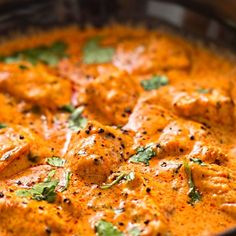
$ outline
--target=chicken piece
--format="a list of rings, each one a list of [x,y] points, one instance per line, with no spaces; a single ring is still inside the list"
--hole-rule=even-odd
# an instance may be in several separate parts
[[[136,103],[137,99],[139,95],[139,90],[137,85],[135,81],[128,74],[121,72],[117,72],[107,76],[101,76],[87,85],[86,92],[86,98],[85,102],[90,113],[94,114],[96,119],[100,122],[104,122],[102,118],[105,118],[105,124],[119,125],[123,125],[127,122],[128,118],[134,107]]]
[[[114,217],[116,222],[126,222],[127,216],[129,219],[129,225],[127,225],[127,232],[131,228],[136,227],[142,232],[141,235],[147,236],[156,235],[167,236],[169,232],[168,223],[162,211],[150,195],[144,193],[140,194],[136,192],[128,192],[126,201],[121,201],[119,207],[126,210],[119,213]]]
[[[12,98],[5,94],[0,93],[0,101],[1,107],[0,118],[0,122],[3,123],[16,123],[14,124],[20,123],[25,119],[21,113],[17,110],[16,106],[17,106],[16,102]]]
[[[175,75],[174,77],[173,75],[169,78],[169,82],[168,86],[163,86],[156,90],[151,91],[147,94],[144,94],[142,99],[145,99],[147,103],[161,106],[171,111],[178,116],[193,120],[198,122],[205,123],[210,123],[211,125],[215,125],[219,124],[229,126],[234,123],[234,103],[231,97],[230,88],[230,84],[226,77],[225,82],[226,83],[222,84],[221,83],[223,79],[221,77],[217,78],[218,85],[215,80],[213,85],[212,79],[214,78],[210,77],[205,78],[209,81],[210,86],[202,82],[203,81],[198,82],[195,76],[188,77],[184,77],[184,80]],[[189,83],[187,88],[185,83]]]
[[[2,191],[4,195],[11,195],[14,191],[14,195],[23,198],[28,201],[47,201],[50,203],[54,203],[60,205],[61,208],[66,211],[68,215],[78,218],[80,215],[81,211],[79,210],[80,206],[79,199],[73,201],[68,204],[67,205],[68,201],[64,199],[70,198],[70,193],[74,192],[73,183],[73,176],[70,174],[70,177],[67,183],[67,177],[64,173],[71,173],[69,170],[62,167],[56,168],[53,166],[47,164],[43,164],[37,166],[31,167],[20,172],[16,174],[10,179],[5,180],[1,181]],[[56,195],[54,200],[50,201],[50,194],[44,194],[46,197],[46,199],[41,199],[33,198],[33,195],[29,196],[24,196],[17,193],[17,191],[27,191],[33,188],[39,184],[45,183],[45,181],[52,182],[57,180],[57,185],[53,191]],[[39,186],[36,191],[40,191]]]
[[[35,66],[33,70],[30,67],[30,66],[23,70],[17,64],[13,65],[3,64],[0,67],[0,91],[6,92],[16,97],[16,98],[25,100],[31,103],[39,106],[44,107],[56,108],[66,104],[69,104],[71,99],[71,85],[69,81],[62,79],[51,74],[46,71],[43,65],[39,65]]]
[[[104,126],[96,122],[90,122],[84,130],[77,134],[73,134],[68,150],[65,156],[67,160],[67,166],[71,169],[73,173],[86,181],[86,182],[91,183],[100,184],[105,181],[110,174],[123,162],[129,157],[129,153],[131,152],[130,148],[132,144],[132,138],[125,133],[124,134],[120,131],[108,126]]]
[[[124,129],[133,130],[136,134],[135,138],[136,142],[140,144],[140,145],[144,145],[157,140],[160,135],[162,131],[174,118],[174,116],[167,110],[160,106],[153,104],[151,104],[147,101],[140,99],[135,107],[133,112],[129,118],[129,119],[128,123],[124,126]]]
[[[211,144],[206,145],[205,143],[201,142],[196,142],[190,154],[189,153],[189,158],[196,158],[201,160],[206,163],[213,164],[221,165],[222,164],[226,165],[228,161],[228,157],[225,150],[224,150],[218,145],[209,145]]]
[[[154,70],[168,70],[177,69],[184,70],[189,69],[191,65],[189,57],[189,52],[188,47],[184,46],[182,41],[176,38],[165,38],[158,36],[153,35],[149,37],[145,36],[139,44],[135,44],[137,40],[131,41],[125,41],[117,45],[116,54],[114,58],[114,64],[120,69],[125,70],[130,73],[137,73],[142,74],[147,73]]]
[[[172,122],[163,129],[162,133],[157,141],[159,145],[159,147],[157,151],[159,157],[163,156],[164,155],[171,156],[182,155],[190,152],[192,149],[194,145],[194,141],[192,140],[202,140],[206,137],[207,133],[203,130],[200,129],[200,124],[190,121],[185,121],[180,119]]]
[[[141,98],[130,117],[127,124],[124,128],[135,132],[135,144],[137,147],[141,146],[145,146],[151,143],[155,143],[158,146],[156,151],[158,158],[163,158],[167,156],[176,156],[188,154],[193,158],[199,158],[210,163],[214,162],[217,163],[222,162],[226,163],[228,159],[225,154],[226,150],[220,150],[220,140],[218,140],[217,136],[214,132],[207,129],[207,127],[199,123],[192,121],[187,121],[176,117],[170,112],[158,105],[155,105],[153,101],[144,99]],[[209,140],[211,140],[211,145],[209,145]]]
[[[4,197],[0,199],[0,213],[1,217],[0,228],[0,234],[5,233],[8,235],[15,236],[22,235],[29,236],[33,235],[38,236],[44,236],[51,235],[58,236],[68,234],[71,229],[66,222],[65,212],[59,208],[54,205],[45,202],[31,201],[28,202],[25,198],[24,201],[19,197],[12,195],[8,195],[8,197]],[[18,217],[22,215],[24,217]]]
[[[234,110],[234,103],[230,97],[221,93],[217,90],[214,90],[210,93],[203,94],[195,92],[191,93],[183,92],[175,95],[173,99],[173,104],[175,112],[179,115],[185,117],[201,122],[205,121],[215,123],[213,124],[232,125],[235,117],[233,116]]]
[[[0,179],[13,175],[26,168],[37,164],[43,161],[44,157],[49,157],[53,155],[52,151],[50,149],[42,139],[35,134],[31,132],[26,128],[19,126],[13,127],[7,127],[0,130],[0,141],[2,144],[0,148]]]
[[[235,173],[229,169],[225,167],[212,164],[212,165],[203,166],[196,164],[192,164],[192,171],[194,182],[197,187],[201,193],[204,198],[210,197],[212,203],[221,209],[231,214],[235,217],[236,215],[236,186],[235,182],[236,178]]]
[[[153,61],[154,61],[157,68],[160,68],[164,70],[177,69],[189,69],[191,65],[190,56],[189,57],[190,51],[188,45],[189,44],[183,43],[181,39],[173,37],[167,38],[162,37],[158,39],[154,38],[150,40],[150,43],[148,47],[148,51],[152,60]]]
[[[13,176],[13,178],[0,182],[1,187],[0,210],[1,219],[0,226],[0,233],[4,232],[8,235],[41,235],[60,235],[71,234],[74,229],[73,223],[68,226],[67,222],[72,218],[77,220],[80,216],[81,207],[79,201],[70,202],[67,196],[69,191],[61,193],[60,190],[60,183],[62,182],[64,169],[62,168],[57,168],[47,165],[40,165],[38,166],[29,168]],[[49,182],[57,180],[58,184],[55,190],[56,196],[54,201],[49,203],[47,200],[42,200],[29,196],[19,195],[17,191],[28,190],[40,183],[43,183],[47,178],[50,178]],[[23,214],[24,217],[18,217]],[[69,190],[70,185],[69,183],[68,190]],[[49,173],[52,175],[49,177]],[[37,191],[40,191],[39,187]]]

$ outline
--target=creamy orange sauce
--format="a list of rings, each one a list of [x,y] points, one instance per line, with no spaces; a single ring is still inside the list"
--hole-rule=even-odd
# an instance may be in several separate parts
[[[236,139],[235,131],[236,73],[235,62],[217,54],[199,45],[168,33],[115,25],[101,29],[90,28],[83,30],[73,27],[16,38],[0,45],[0,55],[7,56],[18,51],[44,45],[49,45],[56,41],[61,41],[67,44],[66,57],[61,58],[59,62],[52,66],[40,62],[33,64],[26,60],[9,63],[0,62],[0,122],[2,126],[0,130],[0,235],[4,236],[83,235],[115,235],[104,232],[100,233],[97,225],[101,220],[112,223],[118,235],[161,235],[165,236],[186,235],[212,235],[223,231],[236,225]],[[100,47],[113,49],[113,53],[110,60],[103,63],[84,63],[84,47],[87,41],[96,36],[101,36]],[[60,181],[54,190],[55,198],[51,203],[48,199],[36,199],[33,195],[23,196],[17,193],[23,190],[30,190],[36,185],[44,182],[53,169],[54,173],[51,179]],[[73,113],[63,111],[62,107],[69,104],[74,108],[84,108],[80,117],[86,125],[75,129],[71,128],[70,121]],[[132,157],[150,144],[153,151],[148,162],[132,162]],[[148,90],[143,87],[144,81],[150,81],[155,76],[166,77],[166,83],[161,86]],[[58,157],[64,162],[61,167],[54,166],[47,161],[53,157]],[[197,199],[191,202],[191,177]],[[70,180],[65,188],[65,174],[70,172]],[[116,183],[106,189],[105,184],[111,184],[114,180]],[[138,233],[131,234],[134,227]],[[134,177],[128,179],[130,172]]]

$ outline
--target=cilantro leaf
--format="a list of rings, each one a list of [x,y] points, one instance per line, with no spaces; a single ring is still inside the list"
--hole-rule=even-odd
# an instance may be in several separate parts
[[[52,177],[55,175],[56,171],[54,168],[53,170],[51,170],[48,174],[47,179],[46,177],[45,182],[47,182],[51,181]]]
[[[3,123],[0,123],[0,129],[5,128],[8,126]]]
[[[122,173],[118,176],[117,177],[114,181],[108,184],[105,184],[101,186],[101,189],[108,189],[115,185],[116,184],[117,184],[123,179],[124,179],[129,182],[133,180],[134,180],[135,176],[135,173],[133,172],[129,172],[128,174],[124,173]]]
[[[132,171],[130,172],[124,176],[124,179],[129,182],[135,179],[135,173]]]
[[[196,91],[201,94],[208,94],[209,93],[209,89],[201,88],[199,89],[196,90]]]
[[[98,236],[123,236],[124,234],[117,229],[113,224],[104,220],[100,220],[100,221],[96,223],[95,228],[96,232]]]
[[[141,85],[144,89],[148,91],[160,88],[162,86],[164,86],[168,84],[169,82],[168,78],[166,76],[162,75],[153,75],[151,79],[147,80],[143,80],[141,81]]]
[[[130,232],[128,232],[130,236],[140,236],[141,232],[139,228],[137,227],[133,227],[133,228],[128,231]]]
[[[64,105],[61,107],[60,108],[61,111],[71,113],[75,110],[75,107],[71,104],[67,104],[65,105]]]
[[[62,58],[67,57],[66,53],[65,52],[67,47],[66,43],[65,43],[61,41],[57,41],[48,46],[44,45],[43,45],[33,48],[15,52],[12,54],[8,56],[0,56],[0,61],[2,61],[6,63],[10,63],[22,61],[27,61],[34,65],[38,63],[39,62],[44,63],[48,65],[56,65]]]
[[[147,147],[142,147],[138,148],[136,154],[134,154],[134,155],[130,157],[130,161],[134,163],[138,163],[140,162],[146,164],[144,165],[149,165],[149,161],[152,157],[156,156],[156,152],[153,149],[152,145],[148,144],[150,145],[145,146]]]
[[[27,70],[29,68],[27,66],[23,65],[19,65],[19,69],[23,70]]]
[[[101,42],[101,37],[96,37],[89,39],[85,44],[83,48],[83,62],[87,64],[102,63],[106,63],[111,61],[113,56],[115,52],[115,49],[111,47],[101,47],[99,44],[100,40]]]
[[[196,202],[201,200],[201,196],[200,194],[196,188],[195,183],[194,185],[192,174],[191,168],[188,162],[184,162],[184,166],[186,174],[187,174],[188,180],[189,190],[188,195],[190,199],[190,204],[192,205]]]
[[[86,128],[85,127],[87,124],[87,119],[83,117],[82,118],[82,113],[84,108],[83,107],[79,107],[75,109],[71,115],[69,119],[69,128],[72,130],[77,131],[82,128]]]
[[[54,157],[51,157],[47,159],[47,163],[52,166],[59,167],[63,167],[65,163],[65,160],[60,158],[61,157],[52,156]]]
[[[27,190],[23,189],[25,190],[18,190],[16,191],[16,195],[20,197],[31,197],[31,195],[30,191],[26,189]]]
[[[50,176],[44,182],[40,183],[34,185],[31,189],[19,190],[16,191],[16,195],[22,197],[30,197],[34,200],[40,201],[43,200],[47,201],[50,203],[54,202],[56,198],[56,194],[55,190],[59,182],[58,180],[51,180],[52,174],[51,172]],[[53,176],[55,173],[54,171]]]
[[[190,161],[200,165],[202,166],[206,166],[206,165],[201,159],[195,158],[190,158]]]
[[[54,202],[56,198],[56,194],[55,189],[57,186],[59,182],[58,180],[54,180],[46,182],[45,182],[34,185],[32,189],[31,188],[30,192],[32,196],[32,199],[37,200],[39,201],[44,200],[48,201],[50,203]]]

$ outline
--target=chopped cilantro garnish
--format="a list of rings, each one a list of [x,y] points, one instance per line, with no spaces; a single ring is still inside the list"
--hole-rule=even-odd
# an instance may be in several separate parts
[[[118,176],[117,177],[114,181],[108,184],[105,184],[101,186],[101,189],[108,189],[115,185],[116,184],[117,184],[123,179],[129,182],[130,181],[134,180],[135,176],[135,173],[133,172],[129,172],[128,174],[124,173],[122,173]]]
[[[54,202],[56,198],[56,194],[55,189],[57,186],[59,182],[58,180],[51,180],[51,177],[48,177],[44,182],[36,184],[30,189],[18,190],[16,191],[16,195],[22,197],[30,197],[34,200],[40,201],[43,200],[47,201],[50,203]]]
[[[164,86],[168,84],[169,82],[168,78],[166,76],[162,75],[153,75],[151,79],[147,80],[143,80],[141,81],[141,85],[144,89],[148,91],[160,88],[162,86]]]
[[[85,127],[87,124],[87,119],[82,116],[83,109],[84,109],[83,107],[79,107],[75,109],[71,115],[69,119],[69,128],[75,131],[77,131],[82,128],[86,128]]]
[[[67,104],[65,105],[64,105],[61,107],[60,108],[61,111],[71,113],[75,110],[75,107],[71,104]]]
[[[134,236],[140,236],[141,232],[139,228],[138,227],[134,227],[128,231],[129,234],[127,235]]]
[[[132,171],[130,172],[124,176],[124,179],[129,182],[135,179],[135,173]]]
[[[12,54],[8,56],[0,56],[0,61],[2,61],[6,63],[10,63],[22,61],[27,61],[34,65],[38,63],[39,62],[44,63],[50,65],[56,65],[62,58],[67,57],[66,53],[65,52],[67,47],[66,43],[65,43],[61,41],[57,41],[48,46],[44,45],[33,48],[15,52]],[[23,69],[22,67],[21,65],[21,69]]]
[[[47,159],[47,163],[52,166],[59,167],[63,167],[65,163],[65,160],[60,158],[61,157],[52,156],[54,157],[51,157]]]
[[[201,94],[208,94],[209,93],[209,89],[201,88],[196,90],[198,91],[197,92]]]
[[[115,49],[111,47],[101,47],[99,44],[101,40],[101,37],[95,37],[90,39],[85,43],[85,44],[83,48],[83,62],[87,64],[102,63],[106,63],[111,61],[113,56],[115,52]]]
[[[140,163],[140,162],[145,164],[148,165],[149,165],[149,161],[152,157],[156,156],[156,152],[153,149],[152,144],[150,144],[145,147],[140,147],[136,150],[136,154],[130,157],[130,161],[134,163]]]
[[[202,166],[206,166],[206,165],[201,159],[195,158],[190,158],[190,161],[200,165]]]
[[[54,168],[53,170],[51,170],[48,174],[47,178],[45,180],[46,182],[51,180],[54,175],[55,175],[56,171]]]
[[[29,68],[27,66],[23,65],[19,65],[19,69],[23,70],[27,70]]]
[[[111,223],[104,220],[100,220],[100,221],[96,223],[95,228],[96,232],[98,236],[123,236],[124,234],[120,231]]]
[[[190,199],[190,204],[192,205],[196,202],[201,200],[201,196],[197,189],[196,188],[196,187],[193,180],[191,168],[188,162],[184,162],[184,166],[186,174],[188,178],[188,180],[189,190],[188,195]]]
[[[6,128],[8,126],[6,124],[2,123],[0,123],[0,129]]]

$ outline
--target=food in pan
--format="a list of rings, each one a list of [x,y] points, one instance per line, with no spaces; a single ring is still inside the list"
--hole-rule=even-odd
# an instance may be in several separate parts
[[[236,225],[236,144],[235,125],[236,77],[235,59],[223,56],[198,43],[194,43],[165,31],[116,25],[112,25],[101,29],[71,27],[19,36],[3,42],[0,46],[0,236],[48,236],[77,236],[82,235],[117,236],[160,235],[164,236],[185,235],[209,235],[221,232]]]

